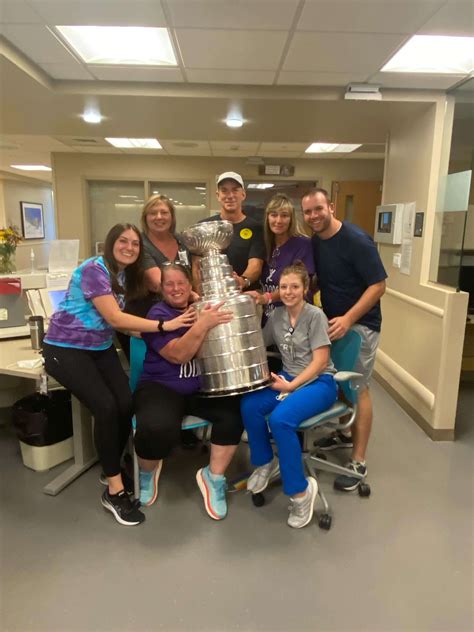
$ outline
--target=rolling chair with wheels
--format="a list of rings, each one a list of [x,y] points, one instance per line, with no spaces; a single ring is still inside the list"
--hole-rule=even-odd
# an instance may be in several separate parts
[[[355,420],[357,413],[357,400],[359,387],[356,380],[363,376],[353,371],[359,354],[361,343],[361,337],[357,332],[350,330],[343,338],[334,342],[331,347],[331,357],[337,371],[335,378],[344,396],[344,401],[339,400],[328,410],[310,418],[300,424],[299,429],[303,435],[303,460],[305,468],[311,476],[317,478],[317,471],[321,470],[339,474],[345,474],[362,479],[365,477],[328,460],[326,455],[321,455],[316,451],[312,451],[310,447],[310,431],[322,428],[326,428],[335,431],[341,431],[351,427]],[[319,485],[318,495],[323,505],[323,510],[318,517],[318,523],[320,527],[327,530],[331,527],[332,515],[326,498]],[[266,502],[262,493],[252,495],[252,500],[255,506],[260,507]],[[358,488],[360,496],[370,496],[370,486],[366,483],[361,483]],[[341,421],[342,417],[349,418],[345,421]]]
[[[135,390],[142,372],[146,349],[146,344],[141,338],[131,337],[130,342],[130,374],[129,381],[132,392]],[[203,439],[205,443],[203,447],[207,450],[208,432],[211,426],[210,422],[194,415],[186,415],[182,421],[181,429],[186,430],[203,429]],[[134,490],[134,496],[138,499],[140,494],[139,485],[139,469],[137,456],[132,446],[133,462]],[[135,434],[136,426],[136,419],[134,415],[132,422],[132,433]]]

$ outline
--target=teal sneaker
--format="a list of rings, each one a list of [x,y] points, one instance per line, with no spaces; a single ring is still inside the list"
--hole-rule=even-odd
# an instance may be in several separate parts
[[[140,502],[142,506],[151,506],[156,501],[158,494],[158,484],[163,462],[161,459],[154,471],[148,472],[140,470],[139,478],[140,482]]]
[[[197,483],[204,499],[205,508],[209,516],[215,520],[221,520],[227,516],[227,509],[226,494],[227,484],[225,476],[221,475],[211,475],[208,466],[197,471],[196,477]]]

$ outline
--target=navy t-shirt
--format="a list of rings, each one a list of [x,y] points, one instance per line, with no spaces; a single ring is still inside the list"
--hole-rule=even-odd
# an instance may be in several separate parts
[[[339,231],[329,239],[321,239],[315,234],[312,238],[313,251],[315,263],[315,269],[321,294],[322,308],[329,319],[343,315],[357,302],[368,287],[385,279],[387,275],[373,239],[364,231],[355,225],[343,221]],[[382,316],[379,301],[356,322],[376,331],[380,331]]]

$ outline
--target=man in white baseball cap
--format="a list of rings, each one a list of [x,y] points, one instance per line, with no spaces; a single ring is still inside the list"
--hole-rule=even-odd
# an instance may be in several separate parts
[[[241,175],[235,172],[224,172],[217,177],[217,198],[221,206],[220,213],[200,221],[228,220],[233,224],[234,228],[233,238],[229,246],[224,252],[228,257],[234,271],[238,283],[242,290],[252,289],[258,287],[265,255],[265,248],[263,238],[263,227],[258,221],[245,215],[242,209],[242,205],[246,197],[243,179]]]

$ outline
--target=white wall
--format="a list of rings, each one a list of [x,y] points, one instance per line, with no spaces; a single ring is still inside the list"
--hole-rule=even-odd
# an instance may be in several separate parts
[[[52,186],[46,183],[40,183],[36,184],[32,182],[2,178],[0,182],[0,226],[14,225],[22,232],[20,201],[40,203],[43,205],[43,213],[45,232],[45,238],[41,240],[24,240],[18,245],[16,255],[16,270],[30,270],[30,252],[33,247],[35,254],[35,263],[37,267],[47,268],[50,241],[56,239],[56,229],[52,190]]]

